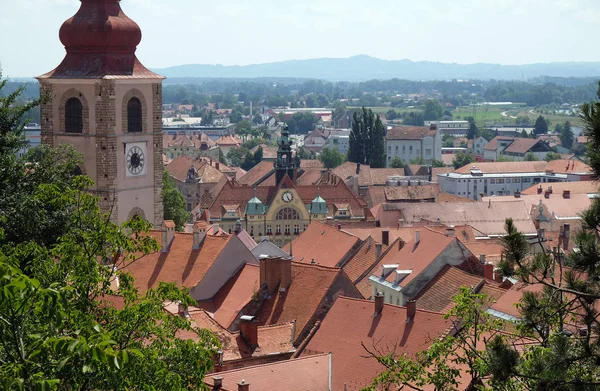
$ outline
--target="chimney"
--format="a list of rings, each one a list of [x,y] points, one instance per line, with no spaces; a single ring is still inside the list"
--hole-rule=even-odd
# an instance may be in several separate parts
[[[448,226],[446,229],[446,236],[450,237],[454,237],[455,235],[455,227],[453,226]]]
[[[214,391],[219,390],[222,388],[222,384],[223,378],[222,376],[214,376],[212,377],[213,381],[213,389]]]
[[[356,174],[357,176],[360,172],[360,163],[357,163],[356,168]]]
[[[562,240],[562,245],[564,251],[568,250],[570,238],[570,224],[564,224]]]
[[[520,190],[519,192],[518,190],[514,193],[514,197],[516,198],[520,198],[521,196]]]
[[[380,314],[383,308],[384,304],[384,297],[383,293],[379,292],[377,292],[374,298],[375,310],[374,315],[372,316],[376,316]]]
[[[553,192],[552,186],[548,186],[547,192],[548,191],[551,195]]]
[[[243,378],[242,381],[238,383],[238,391],[250,391],[249,386],[251,384],[247,383]]]
[[[542,194],[543,190],[542,186],[540,185],[537,189],[537,194]]]
[[[375,258],[377,261],[380,257],[382,252],[382,244],[378,243],[375,246],[376,251],[375,252]]]
[[[416,300],[408,300],[406,303],[406,311],[407,309],[406,322],[408,323],[412,322],[416,313]]]
[[[484,254],[480,254],[480,264],[485,265],[486,263],[486,255]]]
[[[287,259],[278,257],[265,257],[259,259],[260,267],[260,286],[265,285],[269,295],[273,294],[279,285],[279,292],[285,292],[291,283],[291,259]]]
[[[386,230],[382,230],[382,244],[388,246],[389,246],[389,230],[385,229]]]
[[[258,347],[258,337],[257,330],[258,324],[255,320],[254,316],[243,315],[245,316],[241,316],[240,333],[243,339],[247,342],[251,349]]]
[[[169,251],[169,248],[174,238],[175,234],[175,223],[171,220],[164,220],[162,227],[162,231],[161,252],[165,253]]]
[[[341,232],[342,226],[341,224],[337,224],[337,228],[339,232],[340,230]]]
[[[416,231],[415,232],[415,244],[419,244],[421,239],[420,231],[418,230]]]
[[[215,168],[218,170],[220,170],[220,162],[215,162]]]
[[[494,265],[491,263],[485,263],[484,266],[484,278],[489,280],[493,280]]]
[[[563,198],[566,199],[570,199],[570,190],[563,190]]]
[[[196,222],[193,226],[193,249],[195,250],[199,249],[202,245],[206,237],[206,232],[203,225],[201,225],[197,223]]]
[[[502,283],[503,281],[503,276],[500,270],[501,269],[497,269],[495,273],[494,274],[494,281],[499,282],[497,283]]]
[[[550,190],[546,190],[544,193],[544,197],[547,199],[551,198],[550,197],[551,192]]]
[[[400,238],[398,238],[398,250],[403,250],[401,249],[405,246],[405,242]]]

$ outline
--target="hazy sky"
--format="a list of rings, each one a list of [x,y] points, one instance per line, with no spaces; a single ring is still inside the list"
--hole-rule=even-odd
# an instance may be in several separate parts
[[[303,0],[299,1],[283,0],[124,0],[120,3],[124,11],[142,27],[143,38],[137,52],[142,63],[153,68],[192,63],[213,64],[246,64],[321,57],[346,57],[359,54],[365,54],[385,59],[405,59],[463,63],[486,62],[509,64],[562,61],[600,61],[600,55],[595,45],[600,32],[600,0]],[[39,75],[53,69],[63,58],[64,50],[58,38],[58,30],[63,22],[78,10],[79,0],[0,0],[0,61],[4,76],[18,77]]]

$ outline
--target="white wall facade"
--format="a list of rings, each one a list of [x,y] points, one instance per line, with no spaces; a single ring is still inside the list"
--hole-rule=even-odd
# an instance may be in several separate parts
[[[398,140],[394,139],[390,140],[386,139],[387,167],[394,157],[399,157],[404,163],[408,163],[413,159],[421,157],[427,162],[431,162],[433,160],[441,160],[441,139],[437,131],[435,136],[427,136],[419,140]]]

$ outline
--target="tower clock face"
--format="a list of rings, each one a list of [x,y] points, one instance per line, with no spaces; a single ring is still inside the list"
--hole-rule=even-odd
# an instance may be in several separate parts
[[[126,145],[126,154],[125,158],[126,164],[126,173],[127,177],[133,177],[145,175],[146,169],[145,162],[146,164],[146,148],[145,143],[131,143]]]
[[[287,203],[291,202],[293,199],[293,194],[291,192],[287,191],[285,192],[284,192],[282,196],[282,200]]]

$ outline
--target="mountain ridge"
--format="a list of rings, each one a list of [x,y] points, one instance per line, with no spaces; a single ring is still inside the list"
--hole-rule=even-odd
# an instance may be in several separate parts
[[[240,65],[204,64],[185,64],[162,68],[153,68],[152,70],[168,77],[237,78],[247,78],[268,77],[321,79],[335,81],[359,81],[375,79],[437,80],[470,79],[487,80],[491,79],[506,80],[526,80],[538,77],[591,77],[600,76],[600,62],[558,62],[515,65],[505,65],[490,63],[459,64],[428,61],[396,60],[385,60],[365,55],[357,55],[345,58],[333,58],[297,59],[269,63]]]

